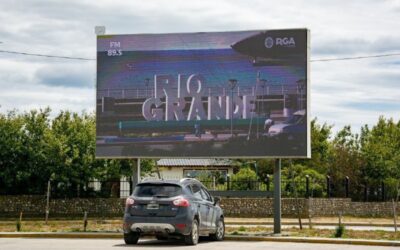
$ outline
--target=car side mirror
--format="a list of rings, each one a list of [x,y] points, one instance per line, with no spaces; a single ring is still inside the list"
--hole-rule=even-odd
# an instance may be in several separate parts
[[[214,205],[217,205],[219,202],[220,204],[221,198],[219,197],[215,197],[213,198],[214,200]]]

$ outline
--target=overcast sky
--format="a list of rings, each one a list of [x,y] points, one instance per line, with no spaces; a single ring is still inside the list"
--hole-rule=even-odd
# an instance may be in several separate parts
[[[400,53],[400,1],[394,0],[370,1],[366,0],[350,1],[308,1],[222,0],[204,0],[200,1],[178,0],[159,1],[151,0],[59,0],[0,0],[0,50],[5,50],[89,58],[95,58],[95,44],[94,25],[105,25],[108,33],[114,34],[185,32],[293,28],[305,27],[311,29],[311,59],[345,57],[394,53]],[[311,115],[320,121],[335,125],[335,131],[349,123],[357,132],[362,124],[375,124],[380,115],[400,119],[400,56],[347,61],[311,62]],[[95,61],[84,61],[44,58],[0,53],[0,112],[15,109],[22,111],[49,106],[55,115],[59,110],[84,111],[90,112],[94,110],[95,96]]]

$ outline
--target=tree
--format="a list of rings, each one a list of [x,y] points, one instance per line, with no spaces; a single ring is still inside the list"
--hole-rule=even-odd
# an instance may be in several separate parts
[[[400,180],[400,120],[397,124],[391,119],[385,119],[384,117],[380,117],[378,123],[370,129],[366,126],[362,129],[361,140],[361,152],[364,162],[364,164],[361,169],[363,177],[366,183],[375,184],[374,182],[380,182],[384,181],[393,185],[395,184],[396,180]]]
[[[23,166],[25,161],[21,158],[25,153],[25,147],[24,143],[26,135],[24,132],[24,121],[22,115],[17,115],[16,111],[10,111],[5,115],[0,113],[0,187],[1,193],[12,194],[16,192],[21,183],[29,177],[27,170]]]
[[[317,124],[317,118],[314,118],[311,122],[311,159],[294,160],[293,163],[298,164],[305,165],[321,173],[327,174],[332,158],[332,146],[330,140],[332,126],[325,123],[322,125]],[[286,166],[290,166],[287,163]]]
[[[333,184],[333,192],[344,195],[344,182],[347,175],[351,179],[352,187],[357,187],[361,186],[362,184],[361,166],[363,165],[363,160],[361,154],[361,148],[360,135],[352,133],[351,126],[347,125],[337,132],[332,142],[332,158],[330,166],[327,174],[331,177]],[[353,192],[355,189],[353,188]]]
[[[254,171],[249,168],[241,168],[238,173],[234,174],[231,179],[232,183],[232,189],[237,190],[250,190],[254,188],[254,183],[257,179],[256,173]]]

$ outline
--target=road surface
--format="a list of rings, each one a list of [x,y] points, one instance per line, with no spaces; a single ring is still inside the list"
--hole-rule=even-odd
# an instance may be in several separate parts
[[[399,249],[396,247],[368,246],[341,245],[329,244],[316,244],[272,242],[237,242],[233,241],[217,242],[212,242],[202,241],[196,246],[187,246],[178,241],[167,241],[145,240],[141,240],[137,246],[128,246],[124,244],[122,240],[87,239],[47,239],[9,238],[0,238],[0,250],[40,250],[44,249],[51,250],[101,250],[136,249],[153,250],[176,248],[180,250],[233,250],[237,249],[240,250],[244,249],[249,250],[288,250],[318,250],[322,249],[327,250],[380,250],[384,249],[386,250]]]

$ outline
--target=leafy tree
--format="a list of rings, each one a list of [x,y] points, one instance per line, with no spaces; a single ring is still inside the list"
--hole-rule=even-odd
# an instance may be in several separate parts
[[[5,115],[0,113],[0,191],[3,193],[11,194],[15,191],[21,180],[25,180],[29,177],[29,173],[20,167],[25,163],[22,157],[25,153],[24,142],[26,136],[24,132],[24,123],[22,115],[17,115],[16,111],[10,111]],[[15,189],[11,188],[15,186]]]
[[[294,160],[293,162],[298,164],[305,165],[321,173],[327,174],[332,158],[332,145],[330,141],[331,132],[332,126],[325,123],[322,125],[318,124],[317,117],[311,121],[311,159],[307,160],[308,159]],[[286,163],[286,166],[289,166],[291,164]]]
[[[310,195],[316,197],[321,197],[324,192],[326,180],[324,175],[315,170],[303,165],[299,164],[294,164],[294,165],[284,169],[282,173],[283,190],[285,191],[287,195],[293,195],[295,191],[300,196],[304,196],[306,193],[306,176],[309,176],[310,185],[309,187]]]
[[[391,119],[385,119],[384,117],[380,117],[377,124],[370,129],[366,126],[362,129],[361,142],[361,153],[364,160],[364,164],[361,168],[362,177],[366,183],[373,184],[384,181],[390,184],[398,186],[395,180],[400,180],[400,120],[397,124]]]
[[[256,173],[252,170],[249,168],[241,168],[238,173],[234,174],[231,179],[232,185],[232,189],[237,190],[250,190],[254,188],[254,183],[257,179]]]

